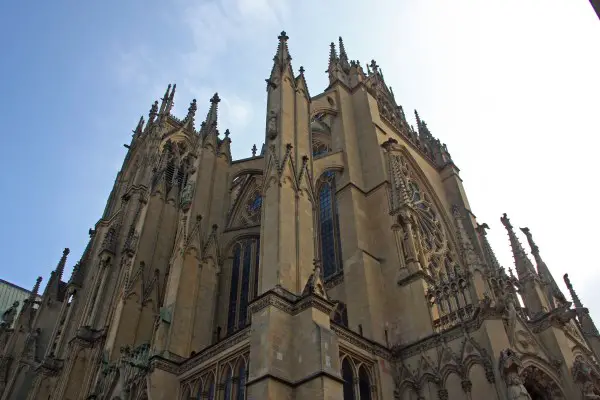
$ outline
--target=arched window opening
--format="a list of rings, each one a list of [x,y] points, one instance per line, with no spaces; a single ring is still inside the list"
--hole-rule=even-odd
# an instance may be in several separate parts
[[[339,302],[336,306],[335,310],[334,311],[333,321],[343,326],[348,327],[348,317],[346,304],[342,302]]]
[[[242,250],[241,246],[238,242],[234,247],[233,254],[232,275],[231,279],[230,296],[229,306],[228,321],[228,334],[232,333],[235,329],[236,316],[238,295],[238,275],[240,267],[241,250]]]
[[[355,400],[356,398],[354,392],[354,376],[353,372],[352,367],[348,359],[349,358],[345,358],[342,364],[342,379],[344,380],[343,389],[343,400]]]
[[[224,394],[223,399],[226,400],[232,400],[233,379],[232,374],[231,368],[227,368],[227,370],[225,374],[224,375],[223,388]]]
[[[246,394],[246,390],[247,374],[246,365],[244,360],[241,360],[238,370],[238,384],[236,400],[245,400]]]
[[[360,400],[371,400],[371,381],[369,376],[365,368],[362,365],[359,372],[359,395]]]
[[[198,399],[214,400],[215,398],[215,388],[214,379],[212,375],[211,373],[211,375],[205,383],[202,388],[198,395],[199,395]]]
[[[259,238],[250,238],[244,239],[234,245],[233,250],[229,305],[227,333],[231,334],[240,329],[244,328],[248,323],[248,305],[258,293],[259,242]]]
[[[331,277],[342,270],[341,248],[338,207],[336,195],[335,172],[329,171],[324,173],[320,179],[319,188],[319,208],[318,212],[320,256],[322,262],[324,279]]]
[[[324,154],[329,153],[331,150],[329,146],[327,144],[320,141],[314,140],[312,145],[312,149],[313,157],[317,157]]]

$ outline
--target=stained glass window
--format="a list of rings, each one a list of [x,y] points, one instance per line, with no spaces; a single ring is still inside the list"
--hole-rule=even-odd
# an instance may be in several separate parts
[[[232,400],[232,373],[231,369],[228,369],[226,375],[225,374],[224,391],[224,400]]]
[[[337,272],[341,270],[341,249],[338,208],[336,196],[335,177],[335,173],[330,171],[322,175],[319,190],[319,231],[320,255],[325,279],[333,275]]]
[[[238,320],[238,329],[244,327],[246,324],[247,309],[249,296],[250,276],[251,271],[252,251],[252,242],[249,240],[247,240],[244,246],[243,271],[242,269],[242,280],[240,296],[240,308]]]
[[[228,319],[228,334],[232,333],[235,329],[236,316],[238,293],[238,278],[240,266],[241,250],[241,246],[238,242],[234,247],[233,253],[232,276],[231,280],[229,308]]]
[[[342,364],[342,379],[344,380],[343,387],[343,400],[355,400],[354,385],[354,376],[351,364],[346,357]]]
[[[360,400],[371,400],[371,384],[369,376],[367,372],[364,367],[361,367],[359,373],[359,390]]]
[[[245,400],[246,384],[246,371],[245,364],[243,361],[240,365],[238,372],[239,373],[238,378],[239,385],[237,393],[237,400]]]
[[[230,334],[246,326],[248,317],[248,304],[258,294],[258,279],[259,251],[260,247],[258,238],[248,238],[236,243],[233,249],[233,254],[231,266],[232,270],[230,290],[230,295],[227,332]]]

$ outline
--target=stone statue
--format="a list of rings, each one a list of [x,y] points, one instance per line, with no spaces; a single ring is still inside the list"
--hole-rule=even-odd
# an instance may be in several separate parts
[[[18,301],[15,301],[12,306],[3,313],[1,325],[6,327],[10,327],[11,326],[13,322],[18,309],[19,303]]]
[[[267,123],[267,135],[270,140],[276,139],[277,135],[277,113],[273,110],[272,109],[269,113],[269,117]]]
[[[499,360],[499,370],[507,386],[507,396],[508,400],[531,400],[531,397],[524,386],[521,378],[519,375],[521,368],[521,362],[517,355],[510,349],[506,349],[501,352]]]
[[[182,191],[180,201],[180,205],[183,210],[186,211],[188,210],[191,204],[193,193],[193,183],[195,182],[190,182],[188,181]]]
[[[594,393],[594,386],[592,382],[588,381],[584,383],[583,388],[583,399],[600,399],[600,396]]]

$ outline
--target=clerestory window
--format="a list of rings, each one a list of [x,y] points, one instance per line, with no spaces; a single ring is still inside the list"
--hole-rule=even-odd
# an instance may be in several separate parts
[[[259,238],[247,238],[236,243],[233,247],[231,276],[227,332],[229,334],[245,327],[248,321],[248,304],[258,293],[258,271],[260,247],[260,243]]]
[[[338,205],[336,195],[335,172],[329,171],[323,174],[319,180],[318,189],[319,202],[318,203],[318,235],[320,254],[319,254],[322,264],[324,279],[331,277],[342,271],[342,260],[339,221]]]

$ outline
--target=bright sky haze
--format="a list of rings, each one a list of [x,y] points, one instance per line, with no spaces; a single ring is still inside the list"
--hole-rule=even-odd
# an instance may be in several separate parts
[[[16,2],[4,5],[0,18],[0,40],[2,44],[0,114],[4,150],[0,162],[1,173],[0,277],[29,289],[40,274],[46,282],[66,246],[71,249],[66,278],[88,242],[88,231],[101,216],[115,178],[140,115],[147,117],[151,104],[162,96],[168,83],[177,83],[174,113],[183,118],[193,97],[198,101],[198,118],[204,118],[214,91],[221,96],[219,130],[230,129],[234,159],[250,157],[252,145],[262,145],[266,107],[265,78],[269,76],[280,30],[287,31],[294,70],[304,65],[310,93],[314,96],[326,89],[329,43],[342,36],[350,59],[358,59],[363,66],[374,58],[413,125],[412,110],[417,109],[434,135],[447,145],[462,177],[471,207],[479,222],[488,224],[490,241],[503,267],[513,267],[509,242],[499,217],[506,212],[515,228],[529,226],[544,259],[567,296],[561,276],[567,271],[583,302],[600,324],[600,266],[592,251],[598,246],[598,214],[597,156],[600,146],[600,22],[587,0],[374,0],[369,2],[353,0],[172,0],[106,0],[99,2]],[[517,232],[528,251],[524,236]]]

